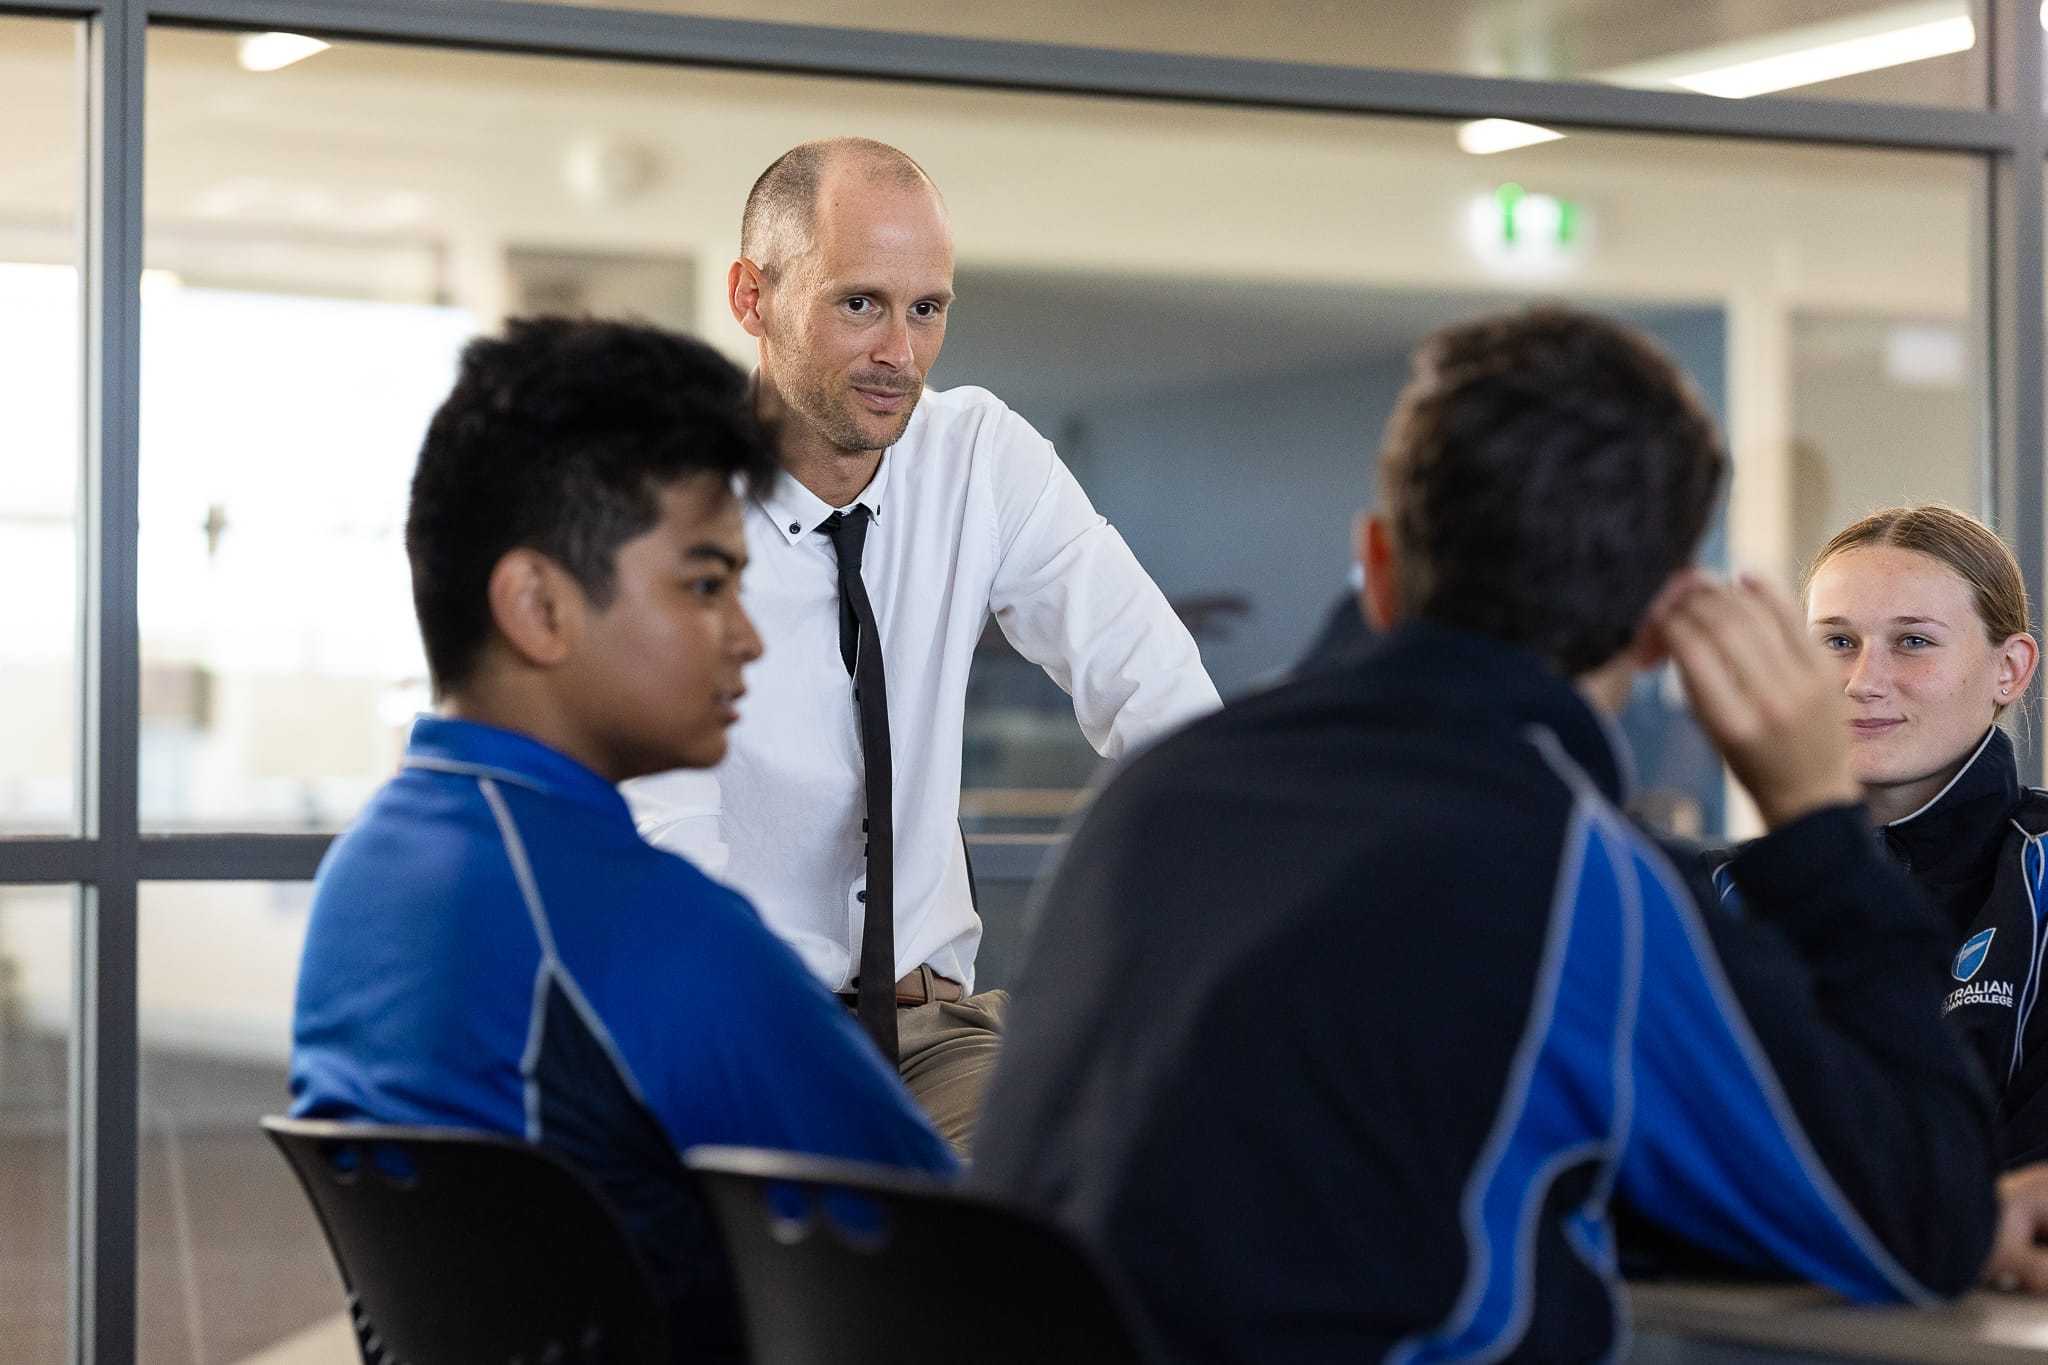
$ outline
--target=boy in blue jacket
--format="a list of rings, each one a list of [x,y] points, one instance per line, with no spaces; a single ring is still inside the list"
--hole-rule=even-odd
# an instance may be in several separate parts
[[[740,604],[742,486],[772,470],[771,447],[749,413],[743,375],[705,345],[641,326],[534,318],[472,343],[420,450],[406,531],[418,617],[439,706],[416,723],[400,770],[328,854],[317,880],[297,995],[291,1083],[295,1115],[482,1129],[525,1137],[581,1167],[610,1197],[671,1302],[677,1345],[692,1358],[738,1351],[737,1318],[712,1227],[677,1159],[692,1144],[760,1145],[950,1173],[954,1160],[852,1020],[739,895],[641,840],[615,783],[640,774],[717,763],[760,642]]]

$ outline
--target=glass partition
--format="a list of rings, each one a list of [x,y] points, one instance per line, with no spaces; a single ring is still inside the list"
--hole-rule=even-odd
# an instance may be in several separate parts
[[[77,888],[0,886],[0,1285],[0,1358],[12,1362],[52,1362],[68,1359],[67,1271],[69,1097],[68,1049],[75,995],[71,952],[78,895]]]
[[[263,1115],[286,1112],[291,1008],[310,892],[305,883],[144,883],[140,899],[139,1024],[142,1050],[138,1255],[138,1356],[153,1365],[229,1365],[255,1358],[344,1360],[355,1350],[344,1316],[344,1292],[303,1191],[257,1125]]]
[[[73,834],[79,829],[80,717],[79,653],[80,323],[77,258],[81,139],[76,25],[0,17],[0,82],[8,110],[0,125],[0,261],[0,581],[9,584],[0,633],[0,834]]]
[[[1787,576],[1838,507],[1908,487],[1976,493],[1983,341],[1972,333],[1971,234],[1982,171],[1975,159],[1597,132],[1487,158],[1463,154],[1430,122],[1110,101],[340,44],[275,72],[246,70],[235,35],[168,31],[151,41],[151,124],[143,498],[144,816],[152,828],[334,829],[389,771],[410,717],[426,700],[399,537],[410,461],[464,336],[524,308],[630,313],[697,330],[745,362],[749,343],[724,310],[723,283],[747,186],[772,157],[804,138],[855,131],[897,142],[927,165],[948,197],[960,249],[960,299],[934,384],[988,386],[1049,436],[1194,629],[1226,697],[1283,676],[1344,593],[1352,513],[1371,501],[1377,440],[1415,342],[1441,323],[1536,297],[1566,297],[1635,320],[1694,375],[1729,429],[1738,469],[1719,557]],[[964,812],[971,833],[1052,830],[1097,766],[1055,687],[990,633],[974,680]],[[1688,799],[1703,831],[1719,828],[1719,772],[1699,744],[1658,738],[1684,721],[1650,688],[1638,738],[1676,765],[1649,780]]]

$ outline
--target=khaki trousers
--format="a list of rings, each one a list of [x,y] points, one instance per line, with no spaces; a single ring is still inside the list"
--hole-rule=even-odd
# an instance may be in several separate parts
[[[898,1007],[900,1075],[916,1102],[960,1157],[967,1160],[984,1095],[999,1054],[1008,992],[994,989],[956,1002],[934,1001],[921,1005]]]

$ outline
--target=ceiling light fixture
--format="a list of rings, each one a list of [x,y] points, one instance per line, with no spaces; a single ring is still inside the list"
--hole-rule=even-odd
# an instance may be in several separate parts
[[[1641,88],[1680,88],[1727,98],[1741,98],[1778,92],[1969,50],[1977,40],[1968,0],[1919,0],[1832,22],[1800,26],[1757,38],[1701,49],[1594,73],[1593,80]],[[1470,153],[1483,155],[1561,138],[1561,132],[1506,120],[1487,119],[1459,127],[1459,146]],[[1468,132],[1494,123],[1542,134],[1514,140]],[[2048,29],[2048,0],[2040,6],[2041,23]]]
[[[1465,123],[1457,131],[1458,146],[1465,152],[1475,155],[1487,155],[1559,139],[1565,135],[1557,131],[1529,123],[1499,118],[1488,118]]]
[[[269,72],[279,70],[328,49],[330,43],[304,35],[282,32],[243,34],[238,41],[238,60],[243,69],[252,72]]]
[[[1968,0],[1918,0],[1828,22],[1804,25],[1769,34],[1641,62],[1599,73],[1597,79],[1629,86],[1661,88],[1674,86],[1727,98],[1743,98],[1792,89],[1969,50],[1975,45],[1976,35]]]

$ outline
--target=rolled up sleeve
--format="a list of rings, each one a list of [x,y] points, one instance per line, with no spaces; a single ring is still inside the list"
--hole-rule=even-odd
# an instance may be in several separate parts
[[[989,601],[1003,634],[1018,652],[1041,667],[1070,695],[1079,724],[1096,752],[1114,759],[1221,704],[1191,635],[1117,530],[1101,515],[1049,444],[1014,414],[1006,414],[995,496],[996,533],[1002,550]]]

